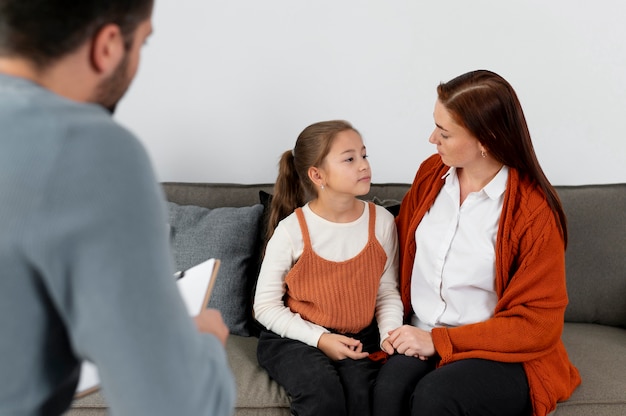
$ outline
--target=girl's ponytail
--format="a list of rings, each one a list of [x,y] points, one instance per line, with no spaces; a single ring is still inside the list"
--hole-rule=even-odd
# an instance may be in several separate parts
[[[281,220],[288,216],[297,208],[305,204],[305,192],[302,186],[301,181],[295,167],[293,151],[289,150],[284,152],[280,158],[279,167],[279,172],[274,187],[274,191],[271,203],[266,235],[266,242],[270,239],[273,234],[275,228]]]

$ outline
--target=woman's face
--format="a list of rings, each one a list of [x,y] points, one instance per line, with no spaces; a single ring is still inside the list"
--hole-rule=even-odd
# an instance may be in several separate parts
[[[434,115],[434,119],[436,127],[430,137],[429,142],[437,146],[437,150],[444,164],[451,167],[462,168],[466,167],[476,161],[482,159],[481,153],[482,147],[479,141],[465,128],[458,124],[452,117],[450,113],[438,99],[435,104]]]

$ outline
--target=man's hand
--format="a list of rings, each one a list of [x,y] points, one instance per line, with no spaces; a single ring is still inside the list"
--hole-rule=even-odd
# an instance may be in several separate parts
[[[363,345],[359,340],[342,335],[329,333],[325,333],[320,338],[318,342],[318,348],[330,358],[335,361],[341,360],[346,358],[350,358],[356,360],[366,358],[370,353],[362,351]]]
[[[217,337],[224,346],[229,335],[229,330],[224,322],[220,310],[209,308],[204,310],[198,315],[194,317],[194,321],[197,327],[200,332],[212,334]]]

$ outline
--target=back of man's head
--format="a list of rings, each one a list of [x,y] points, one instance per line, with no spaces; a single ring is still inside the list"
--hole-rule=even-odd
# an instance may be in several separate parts
[[[75,50],[105,25],[111,23],[119,25],[128,49],[137,25],[149,17],[152,10],[153,0],[0,0],[0,56],[26,58],[41,69]]]

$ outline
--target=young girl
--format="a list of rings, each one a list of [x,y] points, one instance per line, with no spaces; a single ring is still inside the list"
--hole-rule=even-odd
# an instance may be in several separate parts
[[[380,351],[382,345],[393,351],[388,343],[388,332],[402,324],[402,306],[397,285],[397,237],[393,216],[383,208],[356,198],[370,192],[371,170],[361,135],[346,121],[327,121],[311,125],[300,134],[293,151],[289,150],[282,155],[272,201],[268,229],[268,241],[257,285],[254,307],[255,317],[267,329],[261,332],[257,351],[259,363],[290,394],[292,415],[370,415],[370,393],[378,368],[377,363],[367,355]]]

